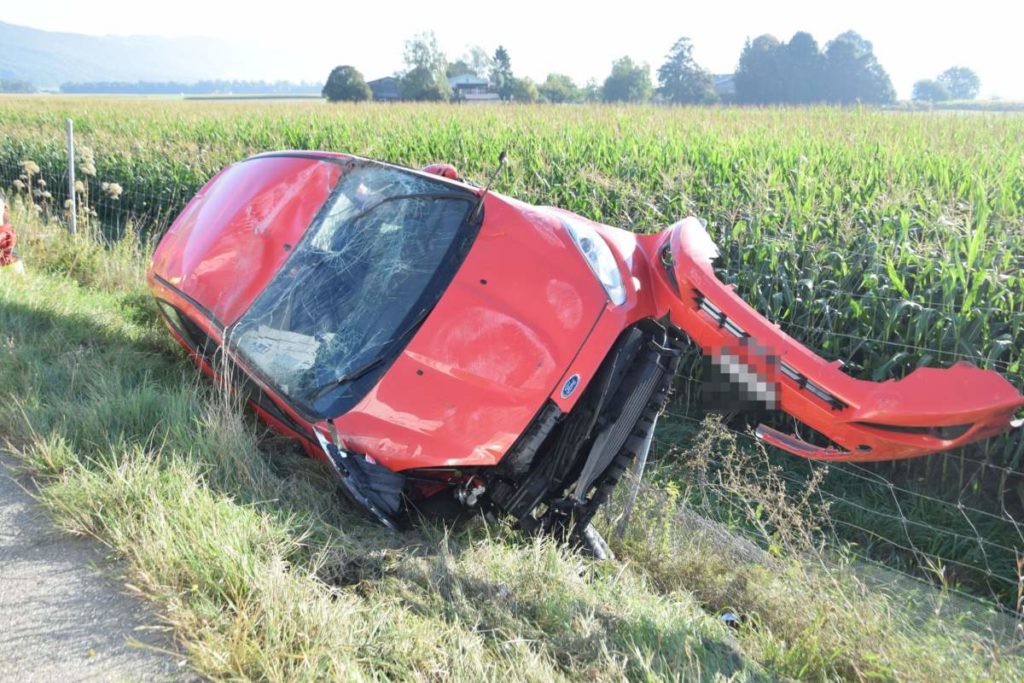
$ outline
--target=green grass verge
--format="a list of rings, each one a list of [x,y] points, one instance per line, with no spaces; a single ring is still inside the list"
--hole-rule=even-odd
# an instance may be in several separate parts
[[[40,499],[64,529],[97,538],[126,563],[127,580],[153,601],[162,619],[172,625],[192,667],[212,678],[284,680],[309,679],[599,680],[722,679],[892,680],[1021,680],[1024,666],[1012,640],[978,626],[979,618],[932,589],[881,590],[851,567],[785,550],[772,557],[691,515],[674,487],[645,489],[636,521],[617,548],[621,560],[597,565],[543,539],[526,538],[508,528],[478,523],[454,532],[432,527],[397,535],[364,522],[338,500],[324,470],[260,428],[235,404],[198,377],[162,330],[140,280],[146,250],[131,237],[114,247],[99,247],[87,234],[71,240],[51,227],[19,221],[28,273],[22,276],[0,273],[0,434],[41,485]],[[744,615],[744,625],[734,632],[716,617],[727,608]]]

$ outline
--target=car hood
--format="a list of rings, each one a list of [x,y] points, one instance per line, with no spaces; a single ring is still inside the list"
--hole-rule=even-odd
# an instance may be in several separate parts
[[[395,471],[415,467],[457,467],[495,465],[550,396],[586,340],[608,302],[604,291],[555,214],[496,194],[486,196],[484,221],[477,239],[442,298],[412,340],[366,397],[334,422],[347,448],[367,454]]]

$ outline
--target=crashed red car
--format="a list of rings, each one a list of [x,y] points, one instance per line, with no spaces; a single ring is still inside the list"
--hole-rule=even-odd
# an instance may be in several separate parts
[[[786,413],[828,438],[831,446],[816,446],[762,425],[760,438],[799,456],[830,460],[904,459],[959,446],[1009,429],[1024,399],[1002,376],[961,363],[947,369],[918,369],[902,380],[877,383],[854,379],[799,344],[741,300],[711,269],[717,251],[700,221],[690,217],[655,234],[637,235],[554,208],[532,206],[461,181],[449,165],[416,171],[353,156],[318,152],[283,152],[259,155],[225,168],[207,183],[172,225],[154,254],[148,280],[173,335],[209,375],[229,372],[258,415],[277,430],[298,440],[333,471],[347,495],[381,523],[399,528],[414,510],[480,506],[515,517],[525,528],[593,534],[588,522],[635,457],[645,457],[656,419],[665,404],[681,353],[692,342],[714,361],[714,370],[747,399]]]

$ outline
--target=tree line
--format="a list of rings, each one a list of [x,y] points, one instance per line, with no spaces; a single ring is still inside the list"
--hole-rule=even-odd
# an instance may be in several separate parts
[[[60,86],[61,93],[82,94],[141,94],[166,95],[269,94],[314,95],[322,91],[321,84],[315,83],[283,81],[207,80],[190,83],[170,81],[164,82],[152,82],[148,81],[130,82],[102,81],[97,82],[65,83]]]
[[[36,88],[31,82],[17,79],[0,79],[0,93],[32,93],[36,92]]]
[[[897,98],[889,76],[875,56],[872,43],[853,31],[847,31],[827,42],[822,50],[811,34],[799,31],[786,43],[766,34],[745,42],[735,74],[722,76],[718,88],[711,73],[695,61],[691,40],[685,36],[675,42],[652,78],[651,67],[625,56],[615,60],[604,82],[592,80],[580,87],[566,74],[550,73],[542,83],[515,75],[508,50],[500,45],[492,54],[476,46],[452,62],[448,60],[432,32],[421,33],[406,42],[404,56],[405,68],[395,74],[401,100],[447,101],[458,96],[449,83],[450,78],[468,74],[486,80],[490,90],[504,100],[527,102],[659,102],[681,104],[711,104],[722,101],[744,104],[888,104]],[[363,101],[374,95],[360,72],[353,66],[347,65],[333,69],[321,94],[331,101]]]
[[[838,104],[887,104],[896,100],[895,92],[888,74],[874,55],[872,43],[853,31],[847,31],[828,42],[822,51],[812,35],[806,32],[798,32],[785,44],[769,34],[747,41],[741,54],[735,76],[736,101],[749,104],[770,104],[774,103],[797,104],[825,103]]]
[[[735,73],[716,77],[695,61],[691,40],[685,36],[676,41],[652,76],[651,67],[626,55],[612,62],[609,74],[601,81],[593,79],[580,86],[564,73],[552,72],[541,83],[515,74],[508,49],[500,45],[491,53],[476,45],[451,62],[440,48],[433,32],[420,33],[406,42],[403,56],[404,68],[395,74],[399,99],[418,101],[460,100],[460,93],[452,88],[450,79],[468,75],[484,80],[488,91],[505,101],[566,103],[585,102],[654,102],[674,104],[712,104],[720,102],[746,104],[889,104],[897,99],[889,76],[874,54],[872,43],[853,31],[845,31],[821,47],[810,33],[797,31],[787,43],[767,34],[745,41]],[[191,83],[169,82],[100,82],[63,84],[59,90],[66,93],[157,94],[211,95],[216,94],[317,94],[331,101],[362,101],[372,99],[374,94],[359,70],[352,65],[335,66],[323,87],[312,82],[208,80]],[[977,74],[960,65],[946,70],[936,78],[915,82],[913,99],[935,102],[952,99],[973,99],[981,88]],[[30,84],[0,81],[0,91],[29,91]]]
[[[913,87],[912,98],[919,101],[938,102],[950,100],[970,100],[976,97],[980,89],[980,80],[976,73],[965,67],[951,67],[934,79],[923,79],[916,82]]]

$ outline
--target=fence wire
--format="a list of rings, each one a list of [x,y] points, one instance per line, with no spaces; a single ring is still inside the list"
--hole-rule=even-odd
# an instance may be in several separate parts
[[[838,462],[826,463],[808,460],[801,464],[811,473],[823,469],[826,474],[813,495],[830,504],[827,525],[836,528],[838,538],[855,544],[843,543],[843,552],[864,561],[880,564],[909,578],[943,583],[945,587],[973,597],[991,600],[1013,612],[1020,580],[1017,562],[1024,553],[1024,530],[1019,520],[1007,510],[997,513],[970,505],[961,500],[946,500],[898,485],[863,464]],[[656,436],[653,447],[662,460],[688,456],[685,441]],[[876,506],[871,506],[861,497],[851,495],[841,478],[848,476],[865,483]],[[784,469],[778,476],[790,484],[793,496],[806,490],[810,478]],[[703,418],[669,409],[665,415],[670,421],[689,423],[695,431],[704,427]],[[723,426],[737,441],[751,448],[761,447],[752,433]],[[926,516],[937,509],[944,520],[959,519],[963,526],[939,525]],[[994,525],[999,527],[999,537],[990,537]],[[873,524],[865,520],[885,520],[886,524]],[[857,515],[844,514],[851,507]],[[888,507],[881,506],[888,497]]]

